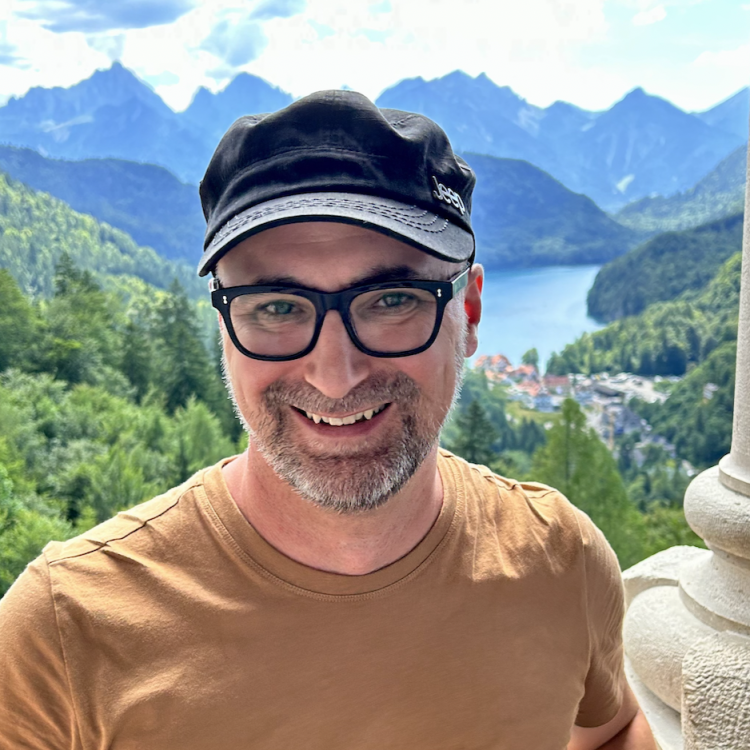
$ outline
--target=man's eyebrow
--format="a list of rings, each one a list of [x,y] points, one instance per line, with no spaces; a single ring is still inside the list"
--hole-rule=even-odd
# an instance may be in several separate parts
[[[353,278],[347,287],[358,286],[396,281],[411,280],[430,280],[411,268],[403,265],[394,267],[379,266],[373,267],[361,276]],[[308,287],[304,280],[290,276],[262,276],[254,278],[250,285],[257,286],[275,286]]]

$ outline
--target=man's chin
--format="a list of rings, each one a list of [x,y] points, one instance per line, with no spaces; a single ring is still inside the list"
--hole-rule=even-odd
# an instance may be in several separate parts
[[[395,451],[391,448],[378,451],[360,451],[345,454],[315,453],[289,451],[282,454],[264,455],[265,459],[276,475],[305,499],[319,507],[342,513],[358,513],[381,507],[405,486],[430,452],[429,445],[412,446],[407,450]]]

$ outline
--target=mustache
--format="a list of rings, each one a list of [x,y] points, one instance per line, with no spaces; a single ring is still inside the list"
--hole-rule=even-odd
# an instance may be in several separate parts
[[[402,404],[412,404],[420,398],[420,391],[415,381],[403,372],[391,374],[380,373],[371,375],[365,380],[358,384],[341,399],[330,399],[308,383],[289,383],[277,381],[269,385],[263,392],[263,399],[267,407],[277,412],[284,406],[290,405],[304,411],[315,412],[357,412],[387,402],[398,402]]]

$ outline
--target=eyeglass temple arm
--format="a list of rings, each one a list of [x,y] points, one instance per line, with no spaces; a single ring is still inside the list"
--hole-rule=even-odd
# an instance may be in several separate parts
[[[452,285],[452,293],[454,297],[464,288],[468,285],[469,277],[469,271],[471,270],[471,266],[469,266],[457,278],[453,280]]]

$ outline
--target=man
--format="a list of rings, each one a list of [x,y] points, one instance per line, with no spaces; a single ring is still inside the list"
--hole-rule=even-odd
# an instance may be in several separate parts
[[[438,435],[459,387],[463,360],[476,351],[483,269],[475,264],[470,212],[474,176],[436,125],[420,115],[383,110],[352,92],[321,92],[272,115],[241,118],[221,140],[200,188],[208,232],[199,274],[213,273],[211,299],[220,314],[227,384],[250,437],[248,450],[67,543],[51,543],[0,604],[0,733],[7,748],[264,748],[431,748],[654,748],[653,739],[622,674],[622,592],[617,559],[590,520],[549,487],[517,484],[438,450]]]

